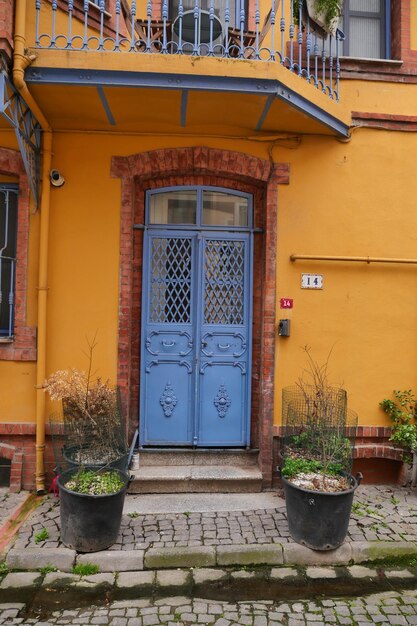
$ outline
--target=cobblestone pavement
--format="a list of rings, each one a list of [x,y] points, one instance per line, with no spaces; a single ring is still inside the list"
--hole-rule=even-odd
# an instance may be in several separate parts
[[[7,487],[0,487],[0,528],[5,523],[7,519],[16,507],[18,507],[26,498],[28,494],[27,492],[15,493],[11,493]]]
[[[272,510],[194,513],[184,512],[180,514],[138,514],[133,512],[123,517],[119,538],[110,550],[120,550],[145,549],[149,547],[169,547],[229,545],[244,544],[261,544],[282,543],[290,541],[285,511],[285,504],[282,500],[282,505]],[[348,537],[352,541],[415,541],[417,537],[417,490],[411,492],[405,488],[395,487],[365,485],[358,488],[354,502]],[[53,548],[61,546],[59,538],[59,500],[49,496],[23,526],[15,543],[14,548],[39,547]],[[44,527],[49,533],[46,541],[35,543],[36,536]]]
[[[282,602],[264,601],[222,602],[200,599],[191,600],[184,597],[171,598],[154,601],[148,599],[115,602],[107,607],[56,611],[48,616],[24,617],[24,604],[0,604],[0,624],[13,626],[35,624],[39,626],[73,624],[88,626],[97,625],[120,626],[189,626],[194,625],[217,626],[307,626],[348,625],[363,626],[371,624],[378,624],[389,626],[411,626],[417,624],[417,590],[406,590],[399,592],[392,591],[351,599],[342,598],[334,599],[327,598],[315,601],[301,601]]]

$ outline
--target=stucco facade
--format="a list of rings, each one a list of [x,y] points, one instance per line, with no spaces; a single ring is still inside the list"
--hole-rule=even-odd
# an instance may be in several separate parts
[[[85,340],[97,334],[95,365],[101,377],[120,384],[131,436],[140,422],[143,279],[143,231],[145,194],[148,190],[188,186],[213,187],[249,193],[253,199],[253,278],[249,300],[252,308],[250,445],[260,450],[259,461],[265,488],[273,483],[277,439],[280,433],[282,388],[295,382],[306,366],[303,346],[310,345],[317,361],[324,361],[331,350],[329,370],[333,381],[348,390],[349,406],[359,414],[358,463],[372,483],[383,477],[398,478],[401,455],[388,440],[390,423],[378,404],[394,390],[414,388],[417,368],[416,209],[417,182],[413,165],[417,156],[416,118],[417,72],[417,6],[408,0],[391,3],[391,60],[368,61],[342,58],[339,103],[276,62],[201,56],[62,50],[38,47],[35,32],[35,1],[19,0],[17,10],[22,11],[25,45],[33,55],[24,74],[29,91],[48,122],[52,138],[51,166],[65,177],[64,187],[50,187],[47,257],[47,284],[39,285],[40,234],[45,188],[51,184],[44,174],[39,184],[39,204],[35,208],[13,126],[4,120],[0,128],[0,182],[19,184],[16,292],[14,335],[0,342],[0,456],[12,460],[12,485],[34,488],[36,421],[39,429],[39,366],[36,346],[39,289],[47,290],[45,333],[45,375],[68,367],[86,368]],[[308,104],[304,112],[287,100],[265,107],[268,96],[232,86],[238,78],[252,87],[259,81],[277,81]],[[48,415],[57,409],[47,399],[43,417],[46,427],[46,473],[49,481],[54,461],[48,435]],[[322,275],[323,289],[301,288],[302,273]],[[58,3],[56,32],[67,32],[66,9]],[[291,319],[290,337],[278,337],[278,320]],[[148,74],[172,77],[167,89],[148,80]],[[96,72],[108,72],[100,89],[88,84],[88,71],[96,82]],[[291,259],[291,255],[342,257],[346,260]],[[356,258],[393,259],[400,262],[367,262]],[[42,4],[42,20],[49,16],[51,3]],[[83,21],[73,16],[73,28],[82,31]],[[291,309],[281,309],[281,299],[292,299]],[[221,90],[203,79],[221,79]],[[178,75],[186,85],[174,89]],[[193,87],[193,77],[199,77],[198,89]],[[143,85],[132,84],[142,76]]]

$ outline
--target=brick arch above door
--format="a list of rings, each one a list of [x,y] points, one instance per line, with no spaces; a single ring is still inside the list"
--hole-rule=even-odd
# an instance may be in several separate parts
[[[289,184],[289,165],[284,163],[276,163],[240,152],[206,147],[190,147],[161,149],[123,157],[117,156],[112,158],[111,175],[122,180],[121,203],[118,353],[117,375],[124,407],[129,417],[129,431],[134,431],[137,425],[139,374],[139,350],[142,272],[142,230],[134,230],[134,224],[144,224],[144,196],[146,190],[160,187],[196,184],[226,187],[254,194],[255,226],[262,228],[261,243],[258,235],[255,245],[260,249],[258,255],[255,246],[255,259],[262,257],[255,270],[256,292],[260,294],[254,312],[254,321],[260,325],[254,343],[253,359],[254,365],[252,379],[253,386],[252,401],[253,424],[252,433],[254,443],[260,450],[260,465],[266,486],[270,484],[272,475],[272,457],[275,345],[277,228],[278,184]]]

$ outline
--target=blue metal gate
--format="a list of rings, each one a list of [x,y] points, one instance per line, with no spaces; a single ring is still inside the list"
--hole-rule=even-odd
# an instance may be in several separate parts
[[[247,232],[227,232],[223,230],[183,229],[170,229],[150,227],[145,231],[141,387],[141,412],[140,423],[141,445],[167,446],[244,446],[249,444],[250,384],[251,343],[250,336],[251,301],[251,233]]]

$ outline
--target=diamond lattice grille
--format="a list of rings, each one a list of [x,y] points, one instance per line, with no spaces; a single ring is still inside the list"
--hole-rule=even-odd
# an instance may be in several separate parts
[[[191,259],[192,245],[190,239],[170,238],[154,238],[152,242],[151,261],[151,281],[149,318],[151,323],[191,323]]]
[[[205,251],[205,283],[204,306],[204,324],[244,325],[244,258],[245,248],[243,242],[235,241],[207,241]]]

